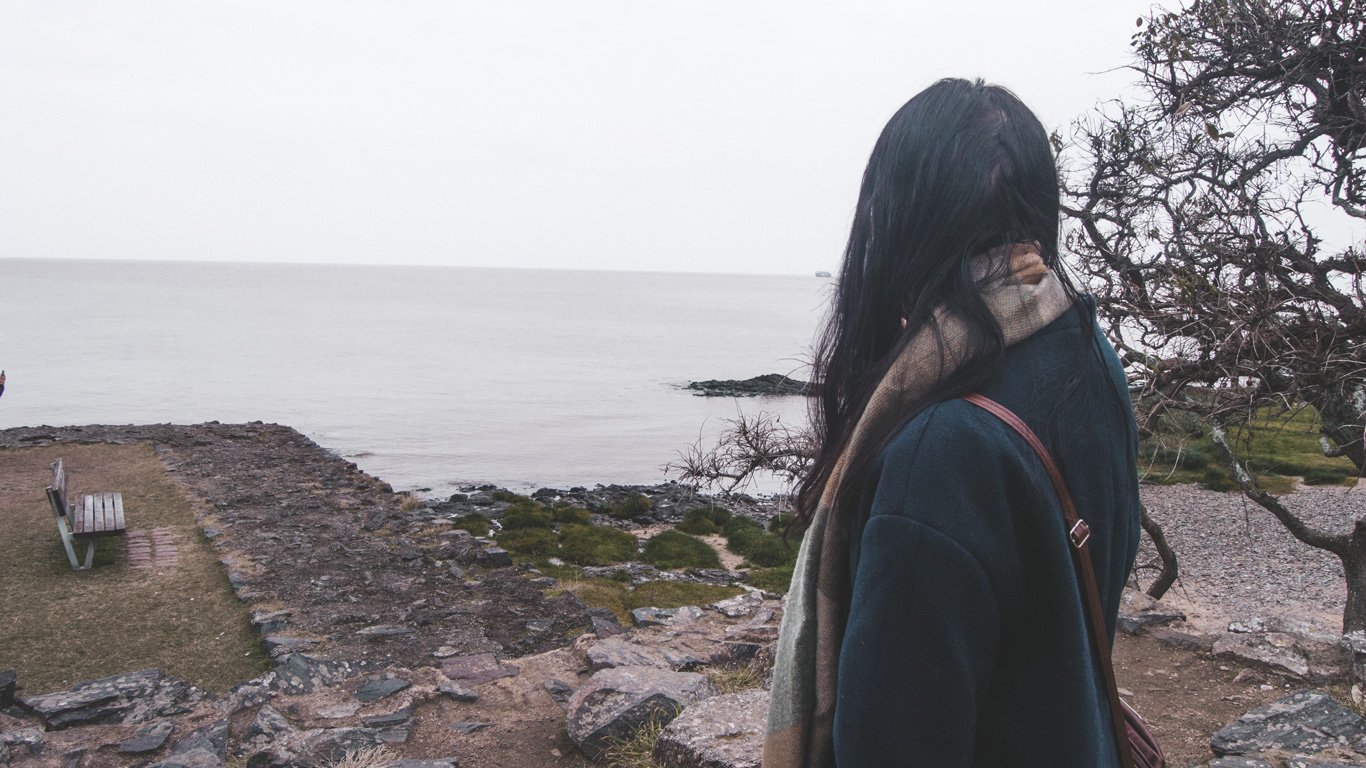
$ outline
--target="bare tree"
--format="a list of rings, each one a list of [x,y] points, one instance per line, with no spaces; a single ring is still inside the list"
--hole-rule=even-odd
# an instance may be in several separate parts
[[[785,423],[776,415],[762,411],[755,414],[739,413],[736,418],[724,420],[726,425],[712,447],[703,447],[701,440],[680,453],[679,459],[665,466],[666,472],[677,474],[683,482],[731,493],[744,488],[766,474],[774,476],[791,486],[798,482],[808,469],[815,455],[814,437],[806,424],[795,427]]]
[[[1140,428],[1150,432],[1165,414],[1185,410],[1207,421],[1246,495],[1276,516],[1295,537],[1340,557],[1349,582],[1343,630],[1366,629],[1366,521],[1359,521],[1350,535],[1314,530],[1258,485],[1225,427],[1246,422],[1262,409],[1312,406],[1320,417],[1324,453],[1349,459],[1359,474],[1366,472],[1366,295],[1362,294],[1363,252],[1357,245],[1327,243],[1366,218],[1366,15],[1362,0],[1193,0],[1185,9],[1142,17],[1133,40],[1139,97],[1107,104],[1077,125],[1064,176],[1072,227],[1067,241],[1083,276],[1098,297],[1098,311],[1141,394],[1137,399]]]

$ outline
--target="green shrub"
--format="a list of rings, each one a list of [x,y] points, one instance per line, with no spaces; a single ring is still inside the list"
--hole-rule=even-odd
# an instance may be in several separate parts
[[[763,567],[774,567],[784,565],[795,559],[796,553],[795,549],[782,539],[771,534],[762,535],[744,554],[752,564]]]
[[[557,551],[557,544],[556,535],[552,531],[540,528],[521,528],[501,531],[496,537],[498,544],[513,553],[536,558],[544,558],[554,556]]]
[[[727,548],[733,552],[746,556],[754,549],[768,536],[759,526],[750,520],[748,525],[732,526],[728,523],[726,534]]]
[[[768,531],[780,535],[784,533],[791,524],[794,518],[790,513],[779,513],[771,518],[768,525]]]
[[[585,509],[564,505],[558,505],[552,509],[552,518],[554,522],[565,524],[579,524],[584,525],[591,524],[591,513]]]
[[[749,572],[746,577],[746,581],[753,586],[770,593],[783,594],[787,592],[791,581],[794,567],[790,564],[785,566],[770,568],[756,569]]]
[[[751,530],[762,531],[761,526],[753,520],[749,518],[741,516],[732,516],[722,527],[722,532],[728,539],[740,531]]]
[[[566,524],[561,528],[559,556],[567,561],[581,565],[591,565],[598,566],[633,560],[637,553],[637,541],[635,537],[626,532],[607,527],[581,524]]]
[[[515,505],[505,512],[500,521],[503,529],[508,530],[531,528],[539,528],[548,529],[552,528],[553,515],[542,506],[533,502],[529,502]]]
[[[491,492],[491,496],[494,501],[515,503],[534,503],[529,497],[511,492],[503,489],[498,489]]]
[[[646,544],[643,555],[645,561],[660,568],[720,568],[719,557],[714,549],[701,540],[682,532],[671,530],[659,534],[651,538]]]
[[[717,533],[731,518],[731,512],[723,507],[709,506],[695,508],[687,512],[680,524],[676,526],[678,530],[697,535],[708,535]]]
[[[654,506],[653,501],[642,493],[635,493],[609,508],[609,513],[612,517],[620,519],[632,519],[647,514]]]
[[[462,529],[467,531],[475,536],[487,536],[491,527],[491,523],[490,519],[483,515],[478,513],[472,513],[458,517],[454,520],[455,528]]]

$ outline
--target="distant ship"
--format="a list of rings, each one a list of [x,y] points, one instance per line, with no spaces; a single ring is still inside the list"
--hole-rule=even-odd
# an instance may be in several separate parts
[[[830,272],[826,271],[819,271],[815,272],[815,277],[828,278],[832,276]]]

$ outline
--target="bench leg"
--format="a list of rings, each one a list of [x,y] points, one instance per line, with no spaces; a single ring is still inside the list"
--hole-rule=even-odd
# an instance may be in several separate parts
[[[87,569],[91,566],[93,551],[93,542],[90,543],[87,553],[86,563],[83,569],[78,560],[73,546],[72,535],[64,520],[57,518],[57,525],[59,533],[71,566],[75,570]]]
[[[93,539],[88,541],[86,554],[84,564],[82,569],[90,569],[92,565],[96,542]]]

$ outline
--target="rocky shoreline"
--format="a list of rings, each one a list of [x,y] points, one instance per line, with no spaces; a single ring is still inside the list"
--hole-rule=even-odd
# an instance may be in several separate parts
[[[106,766],[328,766],[345,754],[385,749],[395,767],[575,768],[651,718],[672,720],[653,749],[657,764],[671,768],[754,768],[767,698],[763,679],[781,615],[780,599],[750,588],[734,599],[674,609],[637,609],[624,627],[609,610],[591,608],[531,565],[519,565],[494,542],[454,527],[454,519],[476,513],[496,520],[512,503],[494,486],[469,488],[446,499],[418,502],[278,424],[43,427],[0,430],[0,449],[79,443],[149,443],[188,497],[239,598],[249,605],[273,669],[223,695],[212,695],[154,670],[135,671],[49,693],[19,690],[0,674],[0,765],[102,768]],[[1119,627],[1143,640],[1251,670],[1267,703],[1284,687],[1343,683],[1352,655],[1330,631],[1288,618],[1267,618],[1220,626],[1188,622],[1182,611],[1129,594]],[[1291,690],[1272,710],[1250,714],[1215,734],[1216,765],[1366,765],[1366,720],[1321,694]],[[532,496],[541,502],[563,501],[592,511],[596,522],[634,532],[677,523],[689,508],[715,501],[678,484],[539,490]],[[667,571],[634,562],[593,572],[638,583],[671,579],[744,586],[739,574],[723,569]],[[620,521],[603,513],[637,493],[654,501],[641,520]],[[773,499],[725,498],[732,512],[762,520],[777,512]],[[1281,737],[1306,728],[1328,736],[1299,743]],[[1335,762],[1283,761],[1329,750]]]

